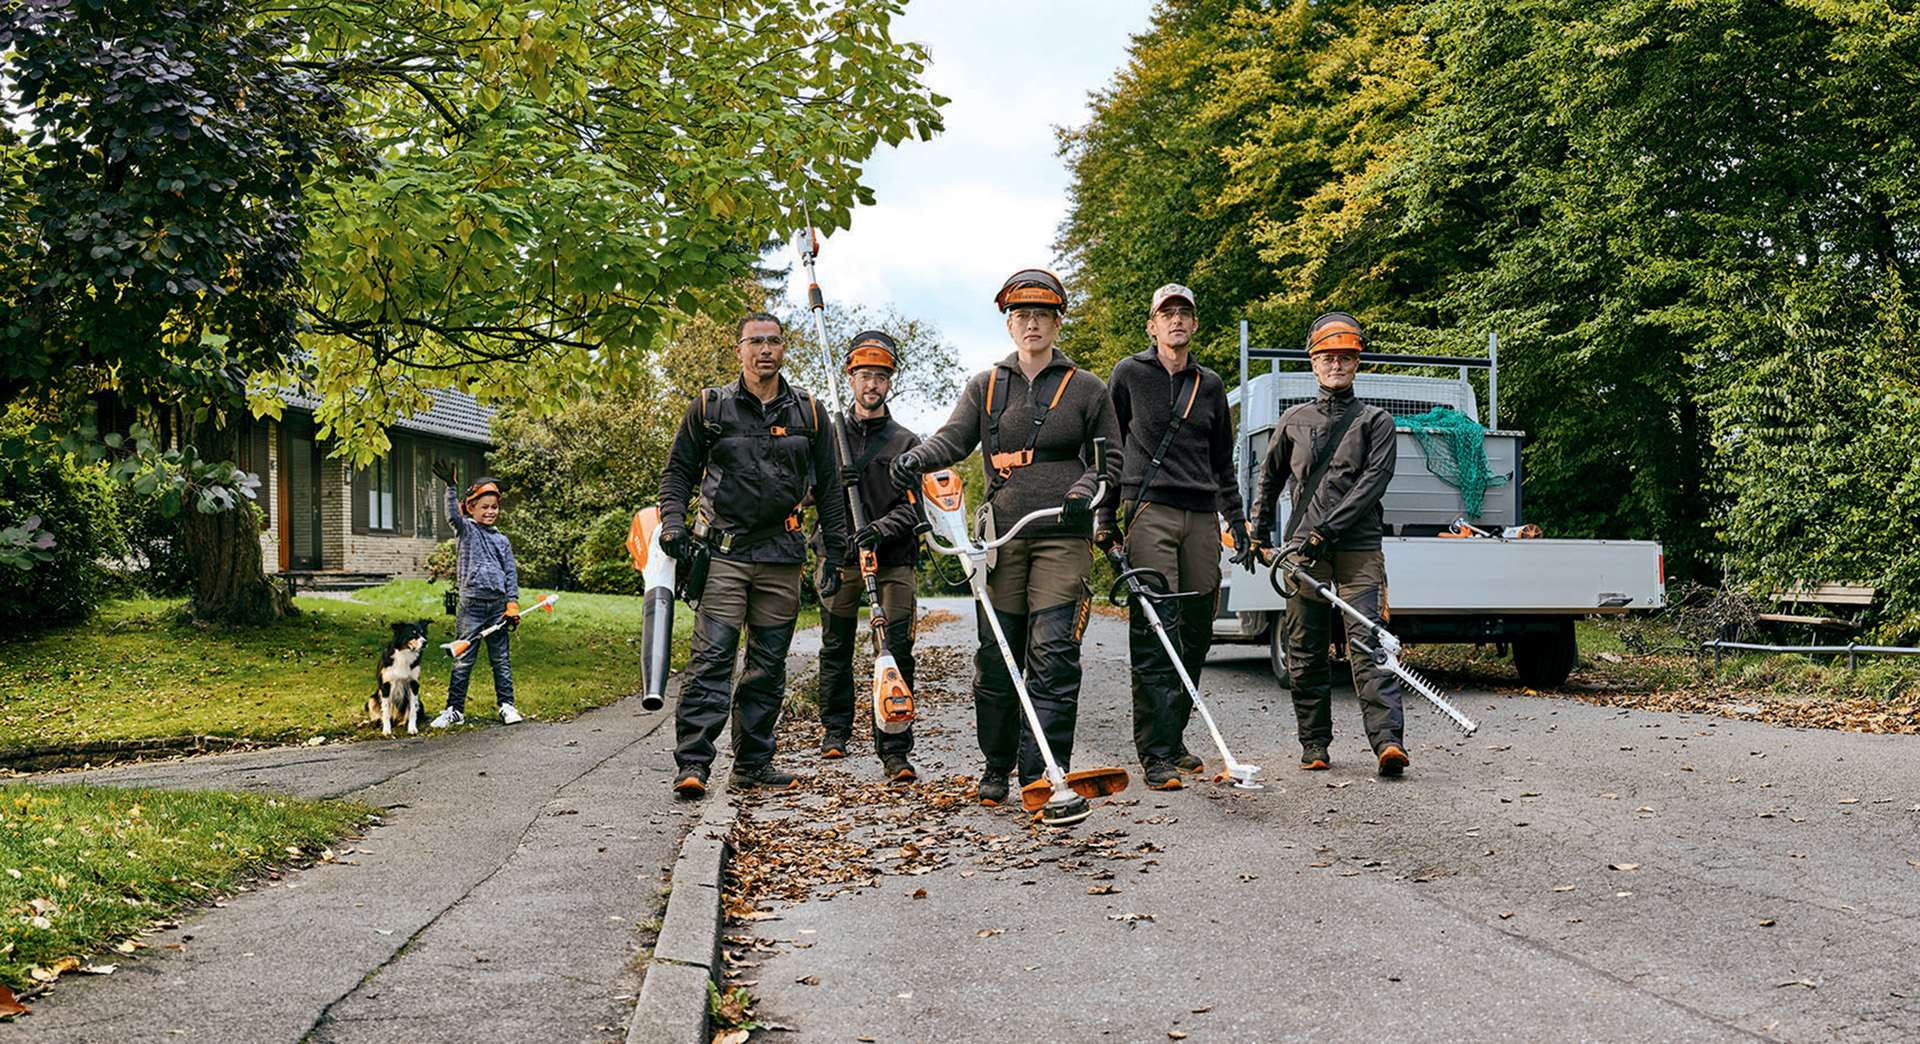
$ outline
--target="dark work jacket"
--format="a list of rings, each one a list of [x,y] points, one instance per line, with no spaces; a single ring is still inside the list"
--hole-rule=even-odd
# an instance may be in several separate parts
[[[1368,551],[1382,548],[1382,498],[1395,472],[1396,436],[1393,418],[1386,410],[1357,400],[1350,387],[1336,393],[1323,389],[1314,401],[1293,406],[1283,413],[1272,437],[1262,467],[1257,504],[1256,533],[1270,539],[1277,515],[1276,501],[1289,482],[1296,498],[1283,540],[1303,538],[1316,527],[1333,533],[1337,551]],[[1350,408],[1363,411],[1348,427],[1310,504],[1297,503],[1298,492],[1337,419]]]
[[[1187,367],[1169,375],[1153,347],[1122,360],[1114,369],[1107,385],[1124,443],[1124,467],[1118,499],[1137,502],[1141,496],[1140,487],[1153,455],[1165,437],[1170,420],[1192,403],[1147,488],[1144,500],[1184,510],[1222,515],[1229,522],[1244,521],[1245,515],[1234,466],[1234,432],[1224,385],[1217,374],[1188,357]]]
[[[701,515],[716,531],[740,534],[763,532],[766,536],[718,557],[755,563],[796,564],[806,561],[807,541],[804,532],[777,528],[810,494],[815,496],[827,561],[838,561],[846,545],[846,501],[839,488],[837,467],[825,421],[827,415],[809,394],[792,388],[782,376],[775,397],[764,404],[738,380],[722,388],[707,388],[690,403],[675,437],[658,489],[662,524],[688,523],[689,502],[697,489]]]
[[[879,567],[914,566],[918,560],[917,509],[905,493],[894,488],[889,473],[889,464],[903,452],[920,444],[920,437],[897,423],[883,405],[883,416],[867,420],[853,418],[851,411],[838,417],[845,433],[851,464],[866,456],[878,439],[882,443],[863,471],[858,487],[864,516],[879,529],[883,538],[876,554]],[[846,566],[858,565],[858,546],[853,542],[854,524],[849,513],[846,551],[841,563]],[[819,552],[822,545],[816,527],[815,550]],[[838,493],[840,500],[845,503],[844,491]]]

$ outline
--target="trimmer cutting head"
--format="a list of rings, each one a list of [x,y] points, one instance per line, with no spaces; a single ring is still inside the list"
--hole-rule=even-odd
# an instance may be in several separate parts
[[[1227,782],[1231,780],[1234,788],[1249,790],[1265,789],[1264,784],[1257,781],[1256,777],[1260,771],[1260,766],[1236,763],[1226,770],[1213,776],[1215,782]]]

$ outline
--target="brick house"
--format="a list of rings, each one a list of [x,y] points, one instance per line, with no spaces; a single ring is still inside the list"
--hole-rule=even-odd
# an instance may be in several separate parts
[[[239,465],[263,478],[257,503],[263,512],[263,565],[268,574],[281,573],[305,586],[427,576],[427,560],[438,544],[454,535],[443,515],[444,485],[431,475],[434,458],[454,460],[462,484],[482,473],[491,443],[492,409],[478,405],[469,394],[437,390],[429,411],[397,420],[389,431],[393,445],[387,456],[362,469],[328,457],[326,443],[317,437],[313,412],[321,402],[295,393],[286,396],[282,421],[256,420],[242,437]]]

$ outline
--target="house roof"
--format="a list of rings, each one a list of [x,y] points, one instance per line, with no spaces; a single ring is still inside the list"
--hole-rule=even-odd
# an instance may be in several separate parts
[[[395,429],[492,446],[491,423],[496,409],[478,403],[472,395],[458,391],[437,389],[430,391],[434,403],[427,411],[398,418],[393,425]],[[281,399],[290,407],[311,412],[316,411],[322,402],[320,398],[296,389],[282,391]]]

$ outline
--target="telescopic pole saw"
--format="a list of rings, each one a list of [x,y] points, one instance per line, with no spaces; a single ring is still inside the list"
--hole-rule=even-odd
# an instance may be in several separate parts
[[[869,618],[873,668],[873,707],[875,727],[891,734],[905,731],[915,719],[912,697],[894,658],[885,643],[886,621],[878,588],[876,552],[863,546],[858,553],[859,568],[870,605]],[[818,252],[818,238],[815,229],[809,227],[796,231],[792,242],[806,269],[809,280],[809,306],[813,316],[832,407],[828,421],[839,463],[843,465],[852,459],[841,420],[842,405],[836,373],[838,368],[828,340],[824,311],[824,297],[818,285],[814,262]],[[856,477],[842,477],[854,536],[868,524]],[[825,563],[826,568],[839,569],[838,562]]]

